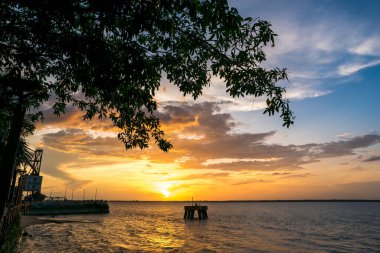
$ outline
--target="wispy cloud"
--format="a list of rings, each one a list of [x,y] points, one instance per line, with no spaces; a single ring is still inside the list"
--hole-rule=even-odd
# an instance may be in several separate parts
[[[350,138],[352,135],[352,133],[346,132],[345,133],[341,133],[337,135],[340,139],[346,140]]]
[[[283,176],[280,178],[303,178],[313,175],[310,173],[303,173],[301,174],[292,174]]]
[[[259,159],[251,158],[240,159],[236,158],[222,158],[218,159],[207,159],[205,162],[201,163],[201,164],[206,166],[218,164],[234,163],[241,162],[267,162],[276,161],[280,159],[278,158],[263,158]]]
[[[380,156],[374,156],[370,157],[366,159],[362,160],[365,162],[371,162],[380,161]]]
[[[380,64],[380,60],[376,60],[366,63],[360,63],[350,64],[339,66],[338,71],[339,74],[343,76],[347,76],[355,73],[361,70],[378,65]]]
[[[296,100],[310,98],[314,98],[327,95],[328,94],[332,92],[331,90],[315,89],[317,88],[311,85],[308,85],[304,83],[304,84],[297,86],[290,86],[287,90],[286,97],[289,99]]]
[[[363,41],[357,45],[349,49],[349,53],[350,52],[354,54],[363,55],[377,56],[380,56],[380,47],[379,43],[380,37],[372,37]]]

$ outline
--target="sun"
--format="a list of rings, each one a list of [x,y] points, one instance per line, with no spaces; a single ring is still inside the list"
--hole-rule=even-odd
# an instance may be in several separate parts
[[[158,191],[166,198],[170,197],[172,194],[169,190],[170,188],[173,184],[170,182],[160,182],[162,183],[158,183]]]

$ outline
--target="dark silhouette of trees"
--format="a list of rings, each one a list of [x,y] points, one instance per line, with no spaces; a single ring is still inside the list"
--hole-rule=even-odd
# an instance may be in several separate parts
[[[6,132],[2,137],[0,188],[0,218],[9,192],[9,185],[15,166],[15,159],[23,126],[23,120],[27,112],[32,113],[33,122],[42,119],[43,115],[36,109],[48,98],[54,99],[54,112],[57,116],[65,112],[66,105],[72,104],[84,112],[83,119],[108,118],[121,130],[117,137],[129,148],[146,148],[151,139],[165,152],[173,146],[165,137],[155,113],[157,106],[154,96],[164,75],[186,95],[190,95],[195,99],[202,94],[203,87],[210,85],[211,76],[217,76],[225,81],[227,93],[233,97],[248,96],[267,98],[267,107],[263,112],[272,115],[279,112],[285,127],[293,124],[294,117],[287,100],[282,97],[286,90],[275,83],[287,78],[285,69],[265,69],[260,64],[267,59],[263,47],[274,44],[275,35],[268,21],[241,17],[236,9],[229,7],[227,0],[106,0],[66,0],[62,1],[44,0],[33,1],[21,0],[2,0],[0,4],[0,63],[1,111],[12,117]]]

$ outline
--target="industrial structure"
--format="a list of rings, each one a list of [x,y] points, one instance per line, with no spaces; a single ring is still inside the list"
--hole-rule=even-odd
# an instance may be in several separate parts
[[[36,149],[33,156],[31,160],[26,162],[23,167],[23,170],[20,171],[20,176],[21,174],[20,180],[22,191],[32,192],[31,193],[32,198],[36,198],[37,196],[41,196],[42,176],[40,176],[40,172],[42,160],[43,150],[41,149]],[[30,199],[33,200],[44,200],[39,197],[36,199]]]
[[[7,207],[3,216],[0,222],[0,245],[4,240],[10,229],[10,228],[17,216],[20,208],[23,194],[24,191],[30,192],[32,197],[30,199],[43,200],[43,195],[41,194],[42,176],[40,176],[40,172],[43,153],[43,149],[36,149],[33,154],[31,159],[24,162],[20,164],[16,168],[13,174],[12,179],[10,186],[10,191],[8,196]]]

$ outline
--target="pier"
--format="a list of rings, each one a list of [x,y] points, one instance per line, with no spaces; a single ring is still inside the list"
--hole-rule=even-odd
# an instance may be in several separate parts
[[[184,214],[184,219],[194,219],[195,210],[196,211],[198,212],[198,216],[199,220],[203,220],[208,218],[207,211],[208,207],[207,206],[203,206],[195,204],[196,205],[188,206],[184,206],[185,213]]]
[[[109,213],[109,207],[107,201],[99,200],[87,200],[81,201],[69,200],[61,201],[47,201],[33,202],[29,204],[24,204],[24,215],[46,215],[69,214],[92,214],[105,213]]]

